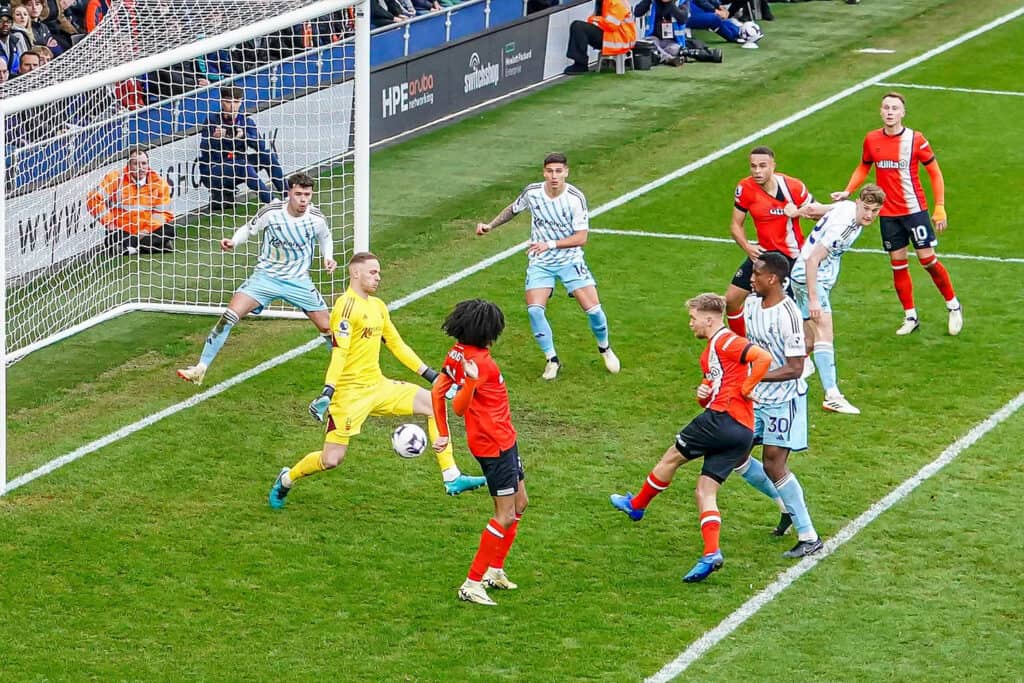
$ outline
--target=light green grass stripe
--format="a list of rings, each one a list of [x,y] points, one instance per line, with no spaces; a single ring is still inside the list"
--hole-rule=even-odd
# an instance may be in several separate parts
[[[727,637],[783,591],[850,540],[882,514],[904,499],[920,485],[940,471],[989,432],[1017,412],[1024,404],[1024,390],[998,411],[973,428],[969,432],[949,446],[933,461],[923,467],[914,475],[840,530],[835,536],[825,542],[825,547],[820,553],[803,558],[800,562],[784,572],[774,581],[732,613],[717,626],[703,635],[675,659],[654,675],[646,679],[646,683],[666,683],[680,674],[718,643]]]
[[[672,181],[690,174],[733,152],[826,108],[891,76],[909,69],[1010,21],[1024,14],[1024,5],[1016,10],[859,83],[844,90],[657,179],[606,203],[591,211],[591,216],[595,217],[629,202]],[[259,365],[217,385],[206,391],[140,420],[51,461],[7,483],[0,492],[1,496],[86,455],[122,439],[165,418],[194,406],[246,380],[315,348],[321,342],[317,339]],[[426,296],[516,254],[527,245],[523,242],[396,301],[389,308],[393,310]]]

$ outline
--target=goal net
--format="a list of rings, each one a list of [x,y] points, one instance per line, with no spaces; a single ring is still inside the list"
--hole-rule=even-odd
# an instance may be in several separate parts
[[[108,318],[133,310],[219,313],[255,265],[260,239],[252,239],[233,252],[223,253],[219,242],[253,217],[264,203],[283,196],[287,176],[302,171],[314,177],[314,201],[333,230],[335,259],[343,264],[357,245],[367,248],[367,135],[354,102],[368,94],[368,18],[356,0],[122,0],[114,4],[95,30],[53,62],[0,86],[1,130],[6,152],[1,169],[5,193],[0,208],[4,221],[3,259],[5,363]],[[344,268],[328,276],[317,253],[310,273],[328,302],[345,290]],[[262,315],[294,316],[302,313],[277,305]]]

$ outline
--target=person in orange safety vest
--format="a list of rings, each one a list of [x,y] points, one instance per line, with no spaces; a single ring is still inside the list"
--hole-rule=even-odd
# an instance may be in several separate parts
[[[632,49],[636,40],[636,29],[629,4],[623,0],[598,0],[600,14],[590,16],[586,22],[577,20],[569,26],[569,41],[566,56],[574,62],[563,71],[568,75],[585,73],[589,70],[587,46],[600,50],[603,56],[622,54]]]
[[[171,209],[171,189],[166,180],[150,168],[147,151],[134,147],[130,152],[126,166],[109,172],[103,178],[96,189],[89,193],[86,200],[86,209],[108,230],[103,248],[111,255],[120,255],[173,251],[174,227],[172,223],[174,215]]]

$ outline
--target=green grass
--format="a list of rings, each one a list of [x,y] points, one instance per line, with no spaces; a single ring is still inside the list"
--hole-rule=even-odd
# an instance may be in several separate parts
[[[698,411],[692,400],[701,345],[687,331],[681,302],[698,291],[723,289],[742,255],[725,244],[595,234],[587,248],[624,372],[605,374],[578,306],[560,294],[549,307],[565,374],[546,384],[521,302],[523,257],[512,258],[394,313],[404,337],[430,362],[437,363],[447,344],[437,325],[454,302],[473,295],[495,299],[505,310],[509,326],[494,351],[509,385],[532,501],[507,567],[521,590],[496,596],[499,609],[476,609],[454,599],[491,505],[483,494],[444,498],[434,463],[391,455],[386,438],[399,419],[371,420],[341,470],[300,483],[282,515],[268,510],[264,498],[277,468],[318,447],[322,435],[305,417],[305,405],[318,391],[327,358],[310,352],[1,498],[0,680],[333,680],[488,681],[635,680],[652,674],[791,565],[779,555],[793,541],[769,539],[774,507],[737,479],[722,488],[724,570],[697,587],[678,581],[700,550],[691,493],[694,471],[683,471],[641,525],[628,524],[607,505],[607,493],[636,488],[679,427]],[[576,79],[374,156],[374,248],[385,260],[385,298],[394,299],[525,238],[522,219],[485,239],[470,239],[472,224],[495,213],[538,174],[537,161],[552,148],[566,149],[593,207],[1015,7],[1012,2],[919,2],[779,5],[764,50],[728,50],[726,64]],[[1024,559],[1014,494],[1024,481],[1012,458],[1024,426],[1017,414],[803,578],[685,673],[685,679],[865,681],[1008,680],[1024,669],[1020,646],[1022,594],[1014,570]],[[811,411],[811,451],[793,458],[819,532],[829,537],[1022,390],[1016,357],[1024,321],[1008,312],[1024,266],[945,258],[966,311],[967,327],[957,340],[945,336],[942,300],[919,267],[913,271],[924,326],[910,339],[892,336],[900,316],[884,255],[848,254],[835,296],[839,371],[845,392],[865,413],[857,419]],[[135,313],[88,331],[15,364],[8,376],[10,475],[22,473],[196,392],[173,378],[173,369],[193,360],[212,322],[209,318]],[[926,131],[944,167],[951,227],[939,252],[1021,257],[1024,238],[1015,230],[1024,101],[1006,98],[911,90],[909,124]],[[781,170],[802,177],[820,198],[846,183],[865,131],[876,125],[880,88],[870,88],[764,140],[778,151]],[[747,171],[741,151],[593,220],[594,227],[726,236],[733,186]],[[1019,20],[898,76],[900,82],[1015,90],[1024,28]],[[248,320],[238,327],[208,376],[213,384],[310,339],[308,323]],[[897,55],[858,55],[861,46],[894,47]],[[388,356],[384,371],[402,379],[409,375]],[[868,229],[858,246],[877,248],[877,232]],[[476,470],[462,447],[456,455],[463,468]],[[809,34],[803,16],[823,24]],[[811,406],[821,398],[812,380]]]

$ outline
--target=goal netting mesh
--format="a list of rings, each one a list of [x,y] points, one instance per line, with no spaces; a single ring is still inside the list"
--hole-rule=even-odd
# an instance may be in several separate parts
[[[353,245],[353,13],[339,2],[292,0],[285,9],[337,7],[333,12],[264,34],[247,35],[236,43],[148,72],[97,84],[86,92],[54,99],[4,116],[5,171],[6,325],[7,362],[84,327],[130,309],[218,313],[254,267],[260,240],[252,239],[233,253],[222,253],[219,245],[272,198],[282,197],[284,177],[303,170],[315,178],[314,201],[333,227],[335,259],[344,264]],[[108,66],[131,63],[214,36],[220,36],[284,14],[280,0],[123,0],[114,4],[95,30],[50,64],[0,86],[1,99],[70,81]],[[328,277],[317,253],[310,273],[328,302],[345,290],[344,267]],[[130,149],[141,148],[154,174],[142,179],[127,172]],[[264,314],[301,315],[285,306],[275,306]],[[241,95],[240,112],[234,113],[233,97]],[[169,197],[160,198],[165,182]]]

